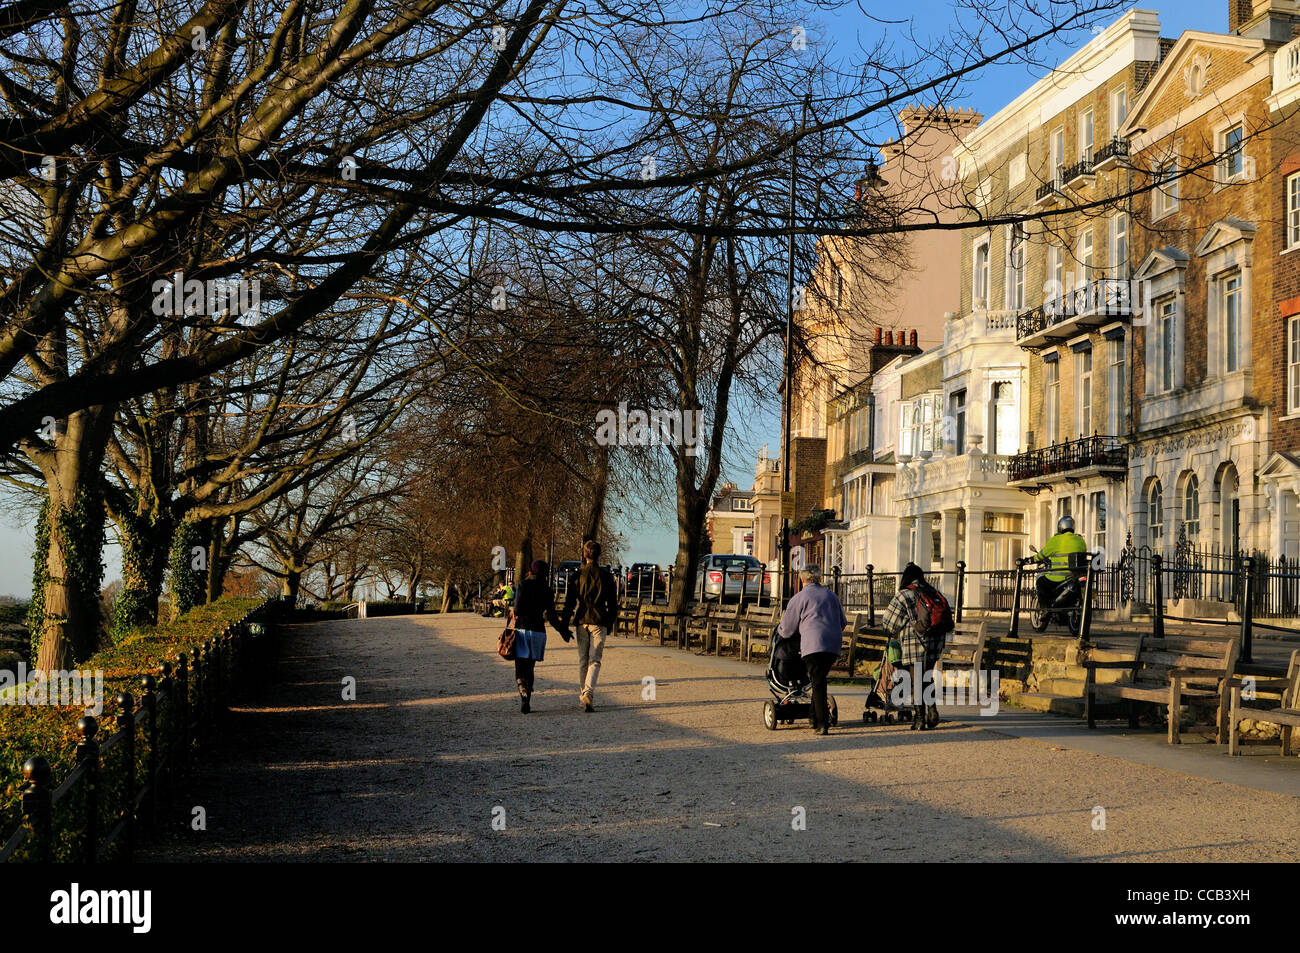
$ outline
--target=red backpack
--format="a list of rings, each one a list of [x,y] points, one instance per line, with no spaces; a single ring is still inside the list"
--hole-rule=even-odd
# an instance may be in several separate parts
[[[916,583],[909,587],[916,593],[916,627],[918,634],[925,637],[943,635],[953,630],[954,624],[951,608],[945,597],[936,589],[925,583]]]

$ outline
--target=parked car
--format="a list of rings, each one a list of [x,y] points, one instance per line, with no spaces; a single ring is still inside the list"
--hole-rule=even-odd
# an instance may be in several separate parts
[[[739,600],[743,591],[746,600],[772,596],[773,574],[768,571],[759,560],[752,556],[739,554],[712,554],[701,558],[697,574],[695,590],[696,598],[702,601],[728,601]]]
[[[569,584],[582,566],[579,560],[563,560],[556,564],[553,570],[553,588],[557,595],[562,596],[566,594]]]
[[[666,593],[666,584],[664,575],[656,564],[642,563],[635,563],[627,569],[625,580],[625,591],[629,598],[645,597],[652,600],[657,597]]]

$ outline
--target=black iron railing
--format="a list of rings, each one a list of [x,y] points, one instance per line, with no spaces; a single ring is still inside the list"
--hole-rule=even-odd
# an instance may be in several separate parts
[[[1017,314],[1017,338],[1023,339],[1074,318],[1087,317],[1103,317],[1117,319],[1129,319],[1140,307],[1134,297],[1132,284],[1128,279],[1112,278],[1099,278],[1080,283],[1077,287],[1045,299],[1040,305]]]
[[[1062,180],[1067,183],[1072,182],[1091,173],[1092,169],[1093,163],[1091,158],[1085,158],[1066,168],[1062,176]]]
[[[36,754],[23,763],[24,783],[21,794],[22,823],[12,832],[0,831],[0,863],[68,861],[83,863],[130,860],[139,831],[157,824],[161,805],[173,805],[191,774],[195,760],[205,754],[215,740],[219,724],[231,700],[265,685],[273,655],[273,621],[284,607],[278,599],[270,599],[208,641],[162,665],[157,673],[142,676],[140,699],[125,691],[117,694],[111,734],[102,730],[101,721],[89,714],[79,720],[75,767],[62,779],[55,779],[48,759]]]
[[[1121,138],[1113,138],[1095,151],[1092,163],[1093,168],[1113,158],[1127,158],[1129,154],[1129,144],[1127,139]]]
[[[1059,186],[1057,180],[1052,180],[1041,184],[1036,191],[1036,201],[1042,201],[1050,197],[1059,192]]]
[[[1042,305],[1017,314],[1016,325],[1018,339],[1022,339],[1045,330],[1050,326],[1047,314]]]
[[[1084,469],[1124,469],[1127,465],[1127,449],[1118,437],[1094,434],[1080,439],[1024,452],[1012,457],[1008,465],[1008,479],[1012,481],[1042,478]]]

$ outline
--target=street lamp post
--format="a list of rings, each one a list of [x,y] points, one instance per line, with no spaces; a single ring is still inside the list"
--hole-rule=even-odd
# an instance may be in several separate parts
[[[787,308],[783,362],[784,430],[782,456],[783,478],[781,504],[781,598],[785,599],[792,589],[790,577],[791,548],[789,538],[789,521],[786,501],[791,491],[791,472],[792,404],[794,296],[795,206],[798,144],[796,139],[791,143],[788,194],[787,293]],[[808,106],[808,97],[804,101],[805,120]]]
[[[797,139],[791,143],[788,192],[787,307],[783,369],[784,423],[784,441],[782,455],[783,483],[780,551],[781,561],[782,599],[789,595],[793,587],[790,576],[791,550],[789,535],[789,519],[786,515],[786,500],[791,491],[791,460],[793,389],[794,264],[795,244],[795,200],[798,151]],[[886,184],[873,157],[866,162],[865,174],[857,195],[858,200],[865,200],[868,192]],[[805,95],[803,124],[810,106],[810,96]]]

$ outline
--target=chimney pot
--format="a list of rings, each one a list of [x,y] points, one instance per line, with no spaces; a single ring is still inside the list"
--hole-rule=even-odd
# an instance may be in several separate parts
[[[886,346],[893,346],[893,333],[892,329],[885,331],[885,342]]]
[[[918,337],[917,332],[914,328],[910,333],[910,346],[915,348],[917,345]]]
[[[878,348],[882,343],[882,327],[876,326],[874,334],[874,343]]]

